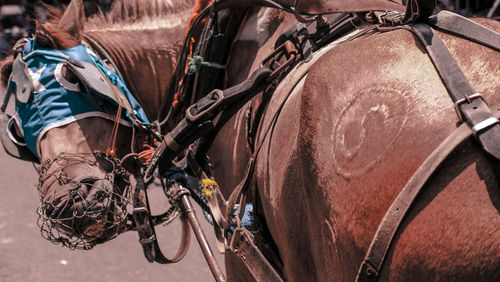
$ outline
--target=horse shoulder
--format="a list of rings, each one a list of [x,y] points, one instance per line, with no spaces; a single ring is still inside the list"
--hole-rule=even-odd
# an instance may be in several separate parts
[[[379,223],[392,201],[426,157],[456,128],[457,119],[452,102],[425,51],[408,31],[400,30],[358,39],[335,47],[318,60],[297,85],[285,101],[257,165],[258,186],[262,197],[269,200],[264,208],[272,234],[280,249],[288,277],[314,277],[317,281],[337,277],[341,280],[352,280],[355,275]],[[389,256],[391,265],[385,273],[392,279],[402,279],[408,276],[434,278],[439,276],[454,278],[464,272],[462,263],[452,261],[453,253],[469,256],[477,262],[469,265],[470,273],[488,278],[499,262],[483,260],[493,257],[499,241],[498,232],[488,222],[498,222],[499,195],[490,188],[497,182],[483,155],[474,143],[470,142],[462,146],[453,162],[449,161],[432,180],[420,203],[406,222],[397,240],[397,245]],[[442,36],[475,89],[482,92],[495,104],[498,88],[490,87],[498,78],[498,55],[465,40]],[[474,214],[479,206],[483,207],[482,218],[476,219],[471,227],[464,231],[467,214]],[[480,250],[471,250],[471,237],[484,247]],[[467,209],[446,210],[449,205],[463,204]],[[460,236],[442,231],[443,226],[451,226]],[[432,256],[438,246],[442,254]],[[473,188],[461,193],[466,185]],[[466,65],[475,59],[474,66]],[[431,211],[439,213],[438,219]]]

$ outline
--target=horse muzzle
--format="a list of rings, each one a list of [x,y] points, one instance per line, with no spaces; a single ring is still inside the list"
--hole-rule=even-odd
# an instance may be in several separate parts
[[[100,155],[63,154],[51,161],[42,165],[40,172],[39,190],[41,199],[41,205],[38,212],[40,217],[39,224],[45,238],[55,243],[60,243],[71,248],[90,249],[95,245],[110,240],[126,230],[127,208],[129,203],[130,187],[128,180],[128,174],[113,159]]]

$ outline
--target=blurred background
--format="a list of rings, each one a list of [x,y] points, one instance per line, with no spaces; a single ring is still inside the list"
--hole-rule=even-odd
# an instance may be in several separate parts
[[[36,20],[43,22],[47,19],[48,13],[47,4],[61,10],[61,11],[69,4],[70,0],[0,0],[0,20],[1,24],[0,29],[1,33],[0,44],[0,59],[5,58],[9,53],[10,47],[20,38],[30,34],[34,29]],[[113,0],[84,0],[86,16],[90,16],[96,13],[101,12],[105,13],[110,10]]]

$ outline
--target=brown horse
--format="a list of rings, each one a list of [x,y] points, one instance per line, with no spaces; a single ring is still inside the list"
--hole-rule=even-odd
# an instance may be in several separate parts
[[[262,141],[262,152],[257,156],[254,183],[260,197],[261,208],[283,264],[283,273],[288,281],[353,281],[379,224],[394,199],[426,157],[449,135],[455,130],[458,120],[447,92],[421,43],[407,30],[399,30],[365,37],[335,46],[307,67],[298,67],[278,87],[264,115],[257,139]],[[459,147],[430,179],[397,233],[380,277],[384,281],[468,281],[472,280],[495,281],[500,278],[500,193],[498,180],[483,151],[472,139]],[[276,11],[262,9],[246,22],[248,30],[235,43],[229,66],[229,81],[235,83],[244,79],[272,49],[278,36],[296,22],[295,16]],[[441,35],[475,90],[483,94],[493,107],[500,103],[500,53],[446,33]],[[222,132],[212,148],[213,152],[225,151],[224,158],[213,159],[215,168],[223,168],[218,175],[223,187],[233,187],[243,176],[250,151],[246,145],[246,126],[248,117],[243,111]],[[499,22],[477,19],[480,23],[498,32]],[[228,276],[241,274],[228,267]],[[232,167],[231,177],[227,177],[227,169]],[[264,130],[273,123],[272,131]],[[279,110],[277,121],[272,119]]]
[[[55,19],[43,24],[38,24],[34,39],[39,47],[51,49],[69,49],[85,41],[90,47],[94,41],[104,48],[120,73],[124,74],[123,79],[148,116],[153,120],[161,113],[162,106],[171,102],[172,98],[167,99],[166,95],[179,52],[182,44],[194,1],[159,1],[153,2],[145,1],[117,2],[112,11],[105,16],[94,17],[86,21],[84,14],[82,1],[72,1],[63,15],[58,15],[57,11],[53,10]],[[93,222],[106,219],[110,222],[105,228],[115,231],[122,229],[125,216],[125,207],[115,204],[120,199],[109,199],[99,194],[103,191],[112,192],[116,197],[125,196],[128,179],[125,175],[115,177],[108,160],[102,160],[92,154],[97,151],[103,152],[108,148],[114,125],[113,118],[104,119],[97,115],[84,118],[76,118],[75,122],[65,123],[49,130],[39,138],[36,150],[41,164],[40,189],[42,203],[50,203],[51,215],[61,218],[74,218],[75,209],[64,209],[74,202],[80,203],[80,209],[90,208],[85,206],[91,204],[89,218]],[[103,237],[102,224],[90,224],[85,220],[64,222],[62,230],[71,233],[75,233],[86,242],[77,239],[76,245],[67,241],[61,242],[72,247],[89,248],[88,242]],[[141,140],[140,132],[136,132],[125,126],[120,126],[116,137],[115,154],[117,159],[137,149],[131,146],[132,139]],[[2,64],[3,82],[6,83],[12,67],[12,59]],[[75,77],[63,67],[63,79],[74,83]],[[50,228],[45,236],[58,242],[56,231]],[[83,195],[75,199],[71,194],[75,193]],[[112,186],[120,186],[118,191]],[[100,55],[101,50],[94,50]]]
[[[426,157],[456,128],[457,118],[445,89],[425,51],[410,32],[399,30],[374,35],[331,46],[317,54],[310,63],[297,66],[277,88],[262,120],[256,143],[263,147],[257,157],[253,185],[258,194],[256,210],[263,215],[278,257],[275,261],[288,281],[353,281],[378,225],[392,201]],[[389,281],[466,280],[499,281],[500,267],[500,196],[497,179],[485,155],[473,140],[463,144],[431,178],[397,234],[380,279]],[[54,29],[40,27],[36,35],[57,43],[53,48],[67,48],[80,41],[82,32],[98,42],[106,49],[150,118],[164,114],[159,105],[171,102],[172,97],[165,97],[189,15],[186,11],[166,18],[165,23],[151,29],[133,24],[145,13],[136,6],[115,6],[111,14],[130,19],[130,23],[116,26],[116,17],[108,21],[96,20],[82,31],[81,1],[73,1]],[[278,36],[296,22],[295,16],[266,8],[249,13],[232,48],[231,59],[227,67],[229,86],[245,79],[271,51]],[[250,153],[246,139],[247,112],[252,109],[247,104],[221,132],[211,148],[211,155],[217,178],[227,195],[243,176]],[[89,118],[48,131],[40,143],[40,161],[54,159],[63,152],[88,153],[105,150],[114,124],[103,119]],[[496,52],[463,39],[441,34],[475,90],[482,93],[492,106],[499,103],[500,55]],[[246,278],[238,262],[229,256],[226,260],[229,280],[239,281]],[[129,152],[130,132],[121,130],[123,144],[117,145],[117,155],[122,156]],[[482,24],[496,30],[500,28],[497,22],[481,20]],[[67,190],[56,182],[49,187],[52,191]],[[96,237],[92,228],[87,232],[89,241]]]

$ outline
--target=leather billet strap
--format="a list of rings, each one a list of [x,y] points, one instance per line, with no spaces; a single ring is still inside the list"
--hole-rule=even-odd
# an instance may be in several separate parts
[[[131,183],[134,188],[133,195],[133,217],[135,224],[135,228],[138,232],[139,236],[139,241],[142,246],[146,258],[150,263],[155,262],[162,264],[168,264],[180,261],[188,251],[190,239],[190,232],[189,225],[186,219],[182,218],[182,232],[180,245],[174,257],[170,259],[163,255],[159,246],[154,227],[154,223],[150,211],[149,203],[146,191],[146,187],[143,178],[142,173],[137,172],[131,175]]]
[[[437,33],[429,26],[425,24],[415,24],[410,29],[417,37],[425,47],[434,65],[458,111],[459,118],[468,124],[471,128],[475,130],[475,134],[483,149],[496,159],[500,159],[500,125],[497,119],[493,115],[484,98],[473,90],[457,63],[453,56]]]
[[[275,269],[267,260],[254,243],[253,235],[245,228],[236,228],[233,233],[228,253],[238,257],[240,262],[245,266],[248,271],[256,281],[264,281],[275,282],[284,281],[282,277],[277,273]]]
[[[460,15],[447,11],[442,10],[438,15],[433,16],[428,19],[427,23],[438,30],[449,33],[485,46],[497,51],[500,51],[500,34]]]
[[[404,217],[427,181],[438,168],[455,149],[468,138],[472,136],[473,132],[468,125],[462,124],[435,149],[426,159],[414,174],[393,202],[383,219],[378,228],[363,262],[358,271],[356,281],[361,282],[378,280],[383,264],[391,243]]]
[[[415,173],[397,197],[387,212],[378,228],[363,262],[360,267],[356,281],[377,281],[384,261],[392,241],[405,215],[429,178],[453,150],[473,134],[484,149],[497,163],[500,156],[500,128],[498,119],[492,113],[483,97],[473,91],[465,76],[450,52],[438,35],[432,28],[425,24],[414,24],[410,29],[422,43],[426,49],[451,98],[454,102],[460,119],[463,123],[442,143],[436,148]],[[465,38],[472,37],[474,41],[497,50],[500,46],[497,33],[487,31],[468,20],[459,19],[458,24],[469,25],[481,34],[471,34],[466,31],[468,27],[456,27],[449,20],[457,17],[448,15],[446,19],[440,21],[440,14],[436,19],[430,19],[439,27]],[[496,39],[484,40],[484,34],[488,34]]]

